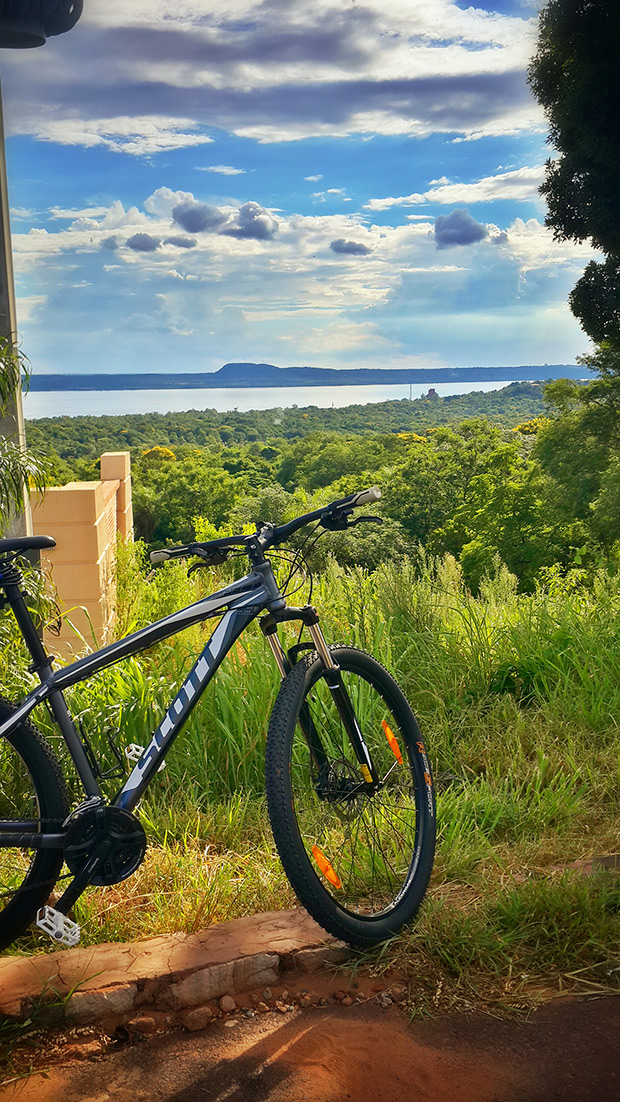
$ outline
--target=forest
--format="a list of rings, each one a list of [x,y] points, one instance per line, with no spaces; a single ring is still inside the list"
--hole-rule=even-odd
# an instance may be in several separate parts
[[[618,527],[617,385],[614,376],[604,372],[588,384],[562,379],[547,384],[515,383],[497,392],[394,401],[342,409],[282,409],[219,414],[211,409],[171,415],[153,414],[41,419],[28,425],[29,443],[46,453],[53,482],[97,478],[98,455],[105,450],[131,450],[136,535],[152,547],[193,539],[197,529],[226,533],[263,518],[279,523],[308,508],[374,483],[384,494],[379,511],[384,523],[380,538],[373,527],[359,528],[345,540],[337,532],[325,538],[315,569],[330,548],[343,565],[375,569],[382,559],[399,559],[421,546],[431,555],[454,555],[473,593],[498,557],[518,579],[520,591],[531,592],[554,571],[586,570],[613,551]],[[599,352],[590,366],[596,371],[605,352]]]

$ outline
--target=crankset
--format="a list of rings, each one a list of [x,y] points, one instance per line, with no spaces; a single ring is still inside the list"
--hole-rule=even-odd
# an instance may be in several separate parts
[[[98,886],[115,884],[128,878],[140,866],[145,854],[147,842],[144,830],[138,819],[132,813],[117,807],[89,801],[73,811],[66,824],[67,832],[64,847],[64,859],[71,872],[77,877],[92,861],[96,862],[87,882]]]

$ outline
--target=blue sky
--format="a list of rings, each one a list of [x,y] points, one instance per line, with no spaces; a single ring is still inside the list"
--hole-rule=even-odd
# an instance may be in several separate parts
[[[544,117],[527,89],[526,69],[536,38],[536,0],[489,0],[474,7],[462,0],[320,0],[304,9],[292,0],[228,0],[224,9],[209,0],[89,0],[77,27],[35,51],[2,51],[1,61],[19,323],[22,345],[36,372],[202,371],[245,360],[338,367],[511,365],[572,362],[589,344],[566,304],[568,293],[593,253],[589,246],[555,242],[543,225],[545,210],[537,191],[548,150]]]

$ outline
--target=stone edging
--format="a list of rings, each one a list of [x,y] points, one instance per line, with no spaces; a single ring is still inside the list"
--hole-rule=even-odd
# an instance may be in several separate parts
[[[0,1015],[19,1021],[29,1017],[35,1005],[44,1020],[46,1004],[55,1007],[56,1017],[69,1026],[96,1025],[108,1030],[136,1019],[137,1014],[154,1029],[183,1024],[188,1028],[202,1028],[213,1014],[211,1002],[280,983],[284,974],[296,970],[313,973],[327,964],[347,960],[352,951],[326,934],[302,909],[255,915],[217,925],[192,934],[171,934],[127,944],[108,944],[60,951],[45,955],[0,958]]]

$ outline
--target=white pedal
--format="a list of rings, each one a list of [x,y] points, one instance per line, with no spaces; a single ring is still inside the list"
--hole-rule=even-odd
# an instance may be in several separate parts
[[[36,919],[36,926],[46,933],[56,942],[66,947],[72,947],[80,943],[80,926],[65,915],[52,907],[46,905],[39,909]]]
[[[125,747],[124,753],[128,763],[133,764],[137,763],[140,759],[146,748],[141,745],[132,743]],[[160,772],[165,768],[165,762],[162,762],[157,771]]]

